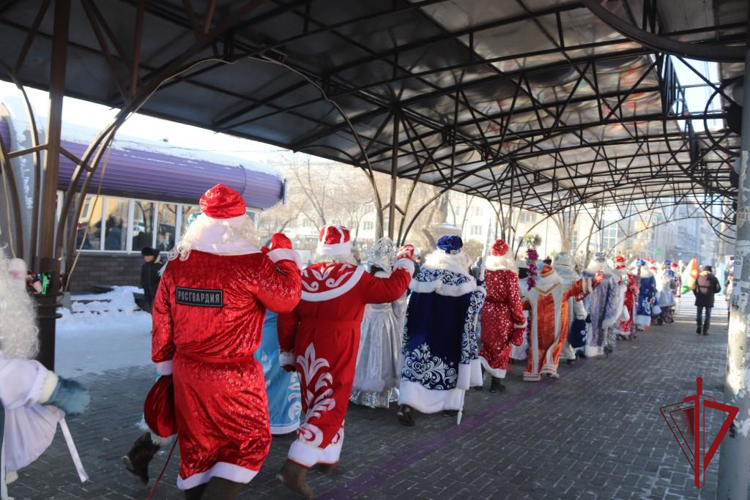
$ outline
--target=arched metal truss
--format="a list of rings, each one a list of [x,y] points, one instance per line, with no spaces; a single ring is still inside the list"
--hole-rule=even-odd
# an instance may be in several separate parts
[[[631,34],[624,36],[577,0],[515,0],[500,2],[465,0],[395,0],[391,2],[355,2],[348,0],[111,0],[8,0],[0,2],[1,78],[51,91],[48,138],[23,151],[2,151],[0,168],[11,192],[18,186],[8,165],[12,157],[33,154],[45,183],[34,188],[34,240],[27,246],[16,234],[17,247],[40,259],[34,267],[57,274],[63,258],[72,259],[72,239],[66,233],[81,214],[83,198],[108,145],[122,122],[135,111],[308,153],[363,168],[371,178],[377,171],[391,176],[390,195],[377,193],[379,216],[395,239],[404,240],[424,207],[411,207],[411,196],[397,200],[397,182],[428,183],[440,194],[454,189],[495,202],[500,220],[509,221],[506,207],[523,208],[551,216],[575,205],[594,206],[624,205],[633,200],[678,199],[686,196],[735,198],[730,166],[739,149],[739,137],[727,125],[725,107],[734,101],[727,88],[742,72],[733,55],[746,38],[747,2],[727,10],[699,0],[623,0],[606,3],[609,11],[633,26],[692,47],[675,51]],[[63,94],[98,102],[121,110],[79,159],[59,146]],[[718,81],[706,81],[723,105],[698,112],[689,109],[669,53],[720,61]],[[56,169],[60,154],[74,158],[78,166],[64,198],[60,222],[55,230]],[[715,220],[731,219],[731,209],[720,213],[702,204]],[[700,131],[697,122],[723,122],[719,130]],[[52,318],[53,303],[42,308],[43,321]],[[672,16],[672,10],[690,8],[692,16]],[[38,160],[41,150],[47,153],[43,169]]]

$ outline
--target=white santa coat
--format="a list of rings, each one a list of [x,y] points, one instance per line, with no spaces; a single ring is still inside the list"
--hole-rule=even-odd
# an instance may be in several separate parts
[[[64,417],[64,412],[53,406],[45,406],[41,404],[50,398],[58,382],[58,377],[36,360],[8,359],[0,350],[0,396],[5,412],[3,443],[2,477],[0,482],[4,485],[6,473],[12,473],[32,463],[48,448],[54,437],[58,424]]]

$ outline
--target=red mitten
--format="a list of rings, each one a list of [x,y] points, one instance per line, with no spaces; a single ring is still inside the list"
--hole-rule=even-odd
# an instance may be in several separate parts
[[[398,251],[396,257],[398,259],[407,259],[412,260],[415,252],[415,248],[412,244],[408,244],[401,247]]]
[[[174,398],[174,389],[173,378],[170,374],[160,377],[149,392],[144,403],[144,419],[150,430],[159,436],[164,438],[177,434],[176,418]]]
[[[291,249],[293,248],[291,240],[283,233],[273,233],[271,240],[271,247],[273,250],[282,249]]]

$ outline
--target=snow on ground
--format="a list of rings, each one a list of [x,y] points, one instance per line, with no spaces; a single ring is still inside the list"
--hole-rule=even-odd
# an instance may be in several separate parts
[[[62,318],[57,321],[56,350],[56,371],[63,376],[74,376],[86,373],[102,373],[107,370],[133,366],[141,366],[150,364],[151,335],[151,315],[142,311],[138,311],[132,294],[141,290],[136,287],[115,287],[113,291],[105,294],[79,295],[73,297],[73,311],[61,309]],[[85,304],[80,303],[81,300],[96,300]]]

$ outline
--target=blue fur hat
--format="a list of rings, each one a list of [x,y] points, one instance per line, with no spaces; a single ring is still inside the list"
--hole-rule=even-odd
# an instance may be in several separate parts
[[[441,250],[448,254],[455,255],[460,253],[463,243],[461,237],[456,235],[452,235],[448,236],[444,236],[439,239],[437,243],[437,247]]]

